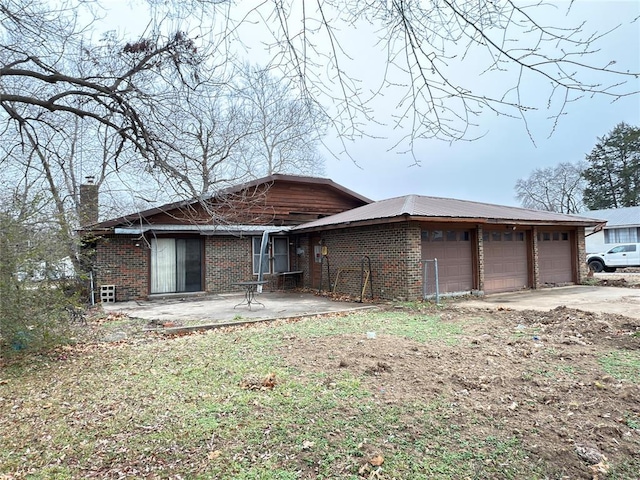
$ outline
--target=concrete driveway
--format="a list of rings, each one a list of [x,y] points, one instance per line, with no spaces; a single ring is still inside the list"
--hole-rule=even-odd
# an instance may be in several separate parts
[[[122,312],[130,316],[160,323],[175,323],[179,325],[193,325],[239,323],[240,322],[306,316],[371,308],[371,305],[336,301],[309,293],[289,292],[266,292],[256,296],[250,309],[245,302],[245,296],[241,294],[205,295],[206,296],[169,298],[149,301],[133,301],[101,304],[106,312]]]
[[[640,288],[609,287],[576,285],[576,286],[559,287],[489,295],[478,299],[461,300],[458,304],[465,307],[494,308],[507,308],[519,310],[529,309],[546,311],[561,306],[594,312],[618,314],[640,319]]]

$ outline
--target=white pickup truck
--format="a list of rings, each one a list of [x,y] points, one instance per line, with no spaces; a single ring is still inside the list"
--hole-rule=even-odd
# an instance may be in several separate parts
[[[640,267],[640,243],[630,243],[628,244],[620,244],[615,246],[604,253],[595,253],[587,255],[587,262],[591,270],[596,273],[603,272],[615,272],[617,268],[634,267]]]

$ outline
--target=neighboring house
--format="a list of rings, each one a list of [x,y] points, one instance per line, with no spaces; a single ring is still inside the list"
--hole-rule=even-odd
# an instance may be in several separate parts
[[[209,199],[216,212],[224,212],[225,223],[207,213],[198,202],[182,202],[96,224],[85,230],[97,235],[95,269],[98,285],[115,285],[117,300],[123,300],[190,291],[225,292],[235,290],[234,282],[255,278],[258,268],[261,233],[269,231],[270,251],[266,273],[301,271],[304,287],[330,289],[359,296],[363,290],[383,299],[419,299],[434,292],[434,258],[438,263],[439,290],[443,294],[490,293],[581,282],[586,276],[584,230],[601,222],[590,218],[466,201],[412,195],[373,202],[326,179],[280,175],[274,175],[239,187],[233,191],[236,196]]]
[[[640,206],[611,209],[604,209],[585,212],[589,217],[601,219],[607,223],[586,229],[586,253],[601,253],[620,243],[640,243]]]
[[[37,261],[34,265],[23,265],[16,275],[18,280],[23,281],[27,280],[39,282],[46,280],[56,280],[73,279],[76,275],[74,266],[71,258],[67,256],[59,260],[52,262]]]

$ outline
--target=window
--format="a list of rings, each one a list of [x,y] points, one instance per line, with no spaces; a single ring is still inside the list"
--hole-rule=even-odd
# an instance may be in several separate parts
[[[444,241],[449,242],[465,241],[469,241],[470,237],[469,231],[453,230],[442,231],[440,230],[421,230],[421,241],[426,242],[428,241],[433,242],[440,242]]]
[[[263,274],[286,272],[289,271],[289,241],[288,237],[270,237],[265,256],[263,258]],[[259,266],[262,237],[253,237],[252,241],[253,257],[253,274],[257,275]]]
[[[569,238],[569,232],[538,232],[537,237],[538,241],[567,241]]]
[[[622,245],[613,248],[607,253],[616,253],[631,252],[635,252],[636,250],[636,245]]]
[[[640,237],[639,232],[640,228],[632,227],[634,228],[613,228],[604,230],[605,242],[606,243],[639,242]]]
[[[273,272],[276,273],[285,272],[289,271],[289,243],[288,238],[276,237],[272,239],[273,265]]]
[[[260,251],[262,241],[262,237],[253,237],[252,243],[253,245],[253,274],[256,275],[259,273]],[[270,273],[269,262],[269,246],[267,245],[266,251],[263,259],[262,272],[263,274]]]

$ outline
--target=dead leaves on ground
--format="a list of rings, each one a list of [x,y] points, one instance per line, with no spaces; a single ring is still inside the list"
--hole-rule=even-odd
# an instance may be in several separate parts
[[[240,383],[240,388],[247,390],[272,390],[277,383],[276,374],[271,372],[266,375],[262,379],[251,376],[245,377]]]
[[[96,313],[90,313],[88,318],[90,322],[99,325],[112,322],[123,321],[130,320],[130,315],[124,312],[113,311],[109,312],[105,315],[98,312]]]
[[[384,458],[381,454],[377,454],[369,458],[367,462],[359,468],[358,473],[361,477],[364,477],[370,479],[381,478],[382,469],[381,467],[384,462]]]

